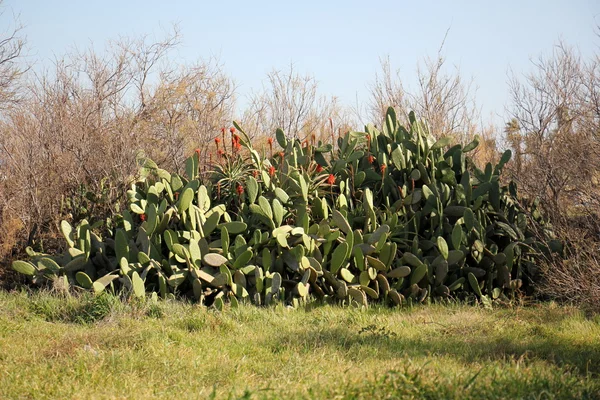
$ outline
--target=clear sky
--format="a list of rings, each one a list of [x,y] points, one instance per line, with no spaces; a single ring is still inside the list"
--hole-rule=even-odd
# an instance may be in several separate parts
[[[444,49],[448,64],[459,66],[464,77],[473,79],[478,88],[477,98],[485,116],[493,114],[493,122],[501,124],[507,99],[507,75],[509,68],[520,74],[531,70],[531,59],[543,53],[548,54],[559,39],[577,47],[584,56],[600,50],[600,39],[595,28],[600,24],[600,0],[590,0],[416,1],[353,1],[283,1],[101,0],[4,0],[5,14],[0,20],[0,26],[7,26],[12,17],[11,13],[18,14],[28,40],[29,52],[39,65],[44,65],[74,46],[85,47],[92,41],[98,49],[109,39],[146,34],[161,36],[161,31],[178,22],[184,41],[177,54],[179,61],[191,61],[216,55],[239,86],[239,95],[244,96],[253,89],[259,89],[266,73],[274,68],[283,69],[293,62],[298,72],[313,74],[319,82],[321,93],[335,95],[346,104],[367,100],[369,86],[380,67],[379,59],[389,55],[393,69],[400,68],[405,86],[414,86],[416,65],[427,56],[435,56],[447,30],[449,34]]]

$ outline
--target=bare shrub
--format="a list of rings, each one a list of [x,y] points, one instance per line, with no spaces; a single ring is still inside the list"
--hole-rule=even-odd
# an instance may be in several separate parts
[[[201,151],[201,160],[206,160],[213,139],[220,134],[220,129],[231,122],[234,110],[234,96],[235,86],[232,80],[221,72],[221,65],[214,59],[209,63],[200,63],[191,66],[183,67],[176,71],[163,72],[160,77],[160,82],[148,100],[142,120],[138,124],[136,131],[153,145],[144,147],[147,153],[160,164],[181,172],[183,166],[183,162],[190,152],[197,148]]]
[[[522,79],[513,75],[510,85],[512,104],[510,108],[512,119],[505,125],[505,138],[513,150],[515,161],[508,166],[507,172],[519,185],[521,194],[530,199],[539,198],[541,206],[552,223],[557,234],[566,244],[565,258],[554,257],[541,267],[540,294],[560,300],[575,303],[596,312],[600,311],[600,261],[596,254],[600,246],[600,146],[598,133],[600,125],[600,59],[597,55],[589,59],[583,59],[575,49],[559,42],[550,55],[541,56],[533,62],[533,71]]]
[[[336,119],[336,126],[340,129],[350,124],[349,114],[343,111],[336,98],[319,95],[317,79],[310,75],[301,75],[294,70],[294,66],[290,64],[289,71],[273,70],[267,76],[266,83],[261,91],[250,96],[250,102],[243,118],[244,127],[251,138],[256,138],[262,135],[272,135],[277,128],[281,128],[288,137],[303,140],[313,135],[322,135],[330,128],[329,121]]]
[[[134,40],[124,39],[111,43],[104,53],[91,49],[81,52],[75,51],[56,61],[53,70],[30,77],[28,84],[20,89],[22,100],[5,110],[0,123],[0,216],[8,221],[18,217],[25,230],[20,236],[40,244],[30,233],[36,231],[42,235],[54,232],[60,219],[104,218],[122,207],[125,190],[137,170],[136,158],[140,150],[157,160],[161,166],[181,170],[183,159],[197,147],[201,148],[213,138],[224,123],[232,119],[234,86],[232,80],[222,73],[218,61],[200,62],[191,66],[166,64],[166,56],[179,44],[179,35],[176,29],[163,40],[151,41],[146,37]]]
[[[600,116],[597,100],[600,95],[599,58],[584,61],[575,50],[561,43],[557,45],[551,56],[541,56],[534,64],[534,71],[522,81],[513,76],[510,86],[512,101],[511,109],[512,119],[505,127],[507,141],[513,149],[515,161],[509,170],[525,195],[540,198],[542,206],[555,224],[568,224],[572,218],[584,215],[600,215],[598,181],[600,170],[600,151],[598,132]]]
[[[480,124],[480,115],[474,99],[474,90],[472,83],[464,81],[458,68],[452,73],[446,72],[446,61],[441,47],[435,59],[426,58],[424,66],[417,65],[417,88],[412,91],[407,90],[402,83],[401,75],[399,71],[393,74],[389,58],[381,60],[381,73],[376,75],[375,80],[370,86],[371,98],[368,108],[371,121],[382,121],[388,106],[394,107],[399,115],[408,115],[408,111],[414,111],[417,116],[427,122],[432,133],[436,137],[452,136],[458,141],[464,143],[470,140],[478,131]]]
[[[562,301],[582,306],[589,311],[599,313],[600,309],[600,259],[597,254],[599,247],[598,242],[585,237],[585,232],[573,230],[567,235],[561,235],[567,238],[570,245],[566,259],[556,258],[550,259],[540,267],[542,279],[539,285],[539,291],[544,295]]]

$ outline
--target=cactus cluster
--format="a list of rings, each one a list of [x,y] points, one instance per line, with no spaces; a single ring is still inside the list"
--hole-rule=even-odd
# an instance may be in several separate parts
[[[64,220],[60,228],[70,248],[59,257],[36,253],[29,249],[30,261],[14,261],[13,269],[33,277],[34,283],[54,278],[98,293],[107,290],[123,290],[135,296],[192,296],[203,304],[220,308],[227,302],[235,306],[241,301],[263,306],[282,301],[296,303],[315,298],[368,306],[369,301],[397,305],[437,298],[475,296],[484,303],[510,295],[528,285],[541,245],[531,231],[531,220],[517,199],[515,184],[503,185],[499,178],[503,167],[510,158],[510,151],[505,152],[497,165],[488,164],[481,171],[468,156],[478,143],[451,146],[449,137],[435,141],[424,124],[410,114],[408,129],[401,125],[390,107],[384,127],[367,126],[364,132],[348,132],[330,144],[287,139],[280,129],[275,136],[281,151],[273,151],[273,139],[268,151],[256,149],[238,124],[232,131],[232,152],[219,151],[217,163],[208,174],[199,174],[198,152],[187,160],[184,175],[166,172],[149,159],[140,160],[141,177],[128,192],[129,207],[116,218],[116,227],[107,238],[100,238],[85,219],[74,228]]]

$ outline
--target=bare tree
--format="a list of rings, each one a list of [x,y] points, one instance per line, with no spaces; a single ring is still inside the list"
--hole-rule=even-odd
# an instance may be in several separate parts
[[[251,136],[258,136],[262,134],[270,134],[278,128],[282,129],[288,137],[294,137],[303,139],[318,132],[320,126],[334,114],[337,103],[336,99],[318,95],[318,83],[312,75],[299,75],[291,64],[288,71],[282,71],[274,70],[267,75],[267,82],[261,92],[253,94],[250,99],[250,104],[244,116],[244,123]]]
[[[408,106],[408,96],[400,78],[400,71],[398,70],[394,76],[391,69],[391,63],[389,57],[380,59],[381,73],[376,73],[374,82],[369,87],[371,96],[368,105],[368,113],[370,120],[379,123],[383,121],[388,107],[393,107],[399,115],[407,116],[409,111]]]
[[[370,85],[371,99],[369,106],[370,118],[375,121],[383,121],[387,107],[393,106],[400,115],[407,115],[411,110],[428,123],[431,133],[437,137],[448,136],[454,136],[458,140],[464,142],[470,139],[474,134],[479,123],[480,115],[474,97],[474,89],[471,82],[467,83],[463,80],[458,67],[454,73],[445,72],[445,58],[442,53],[443,47],[443,42],[435,59],[426,59],[424,67],[417,65],[417,88],[413,91],[407,90],[402,83],[402,79],[399,71],[393,76],[389,58],[381,59],[381,73],[376,75],[374,83]]]
[[[428,122],[431,131],[436,137],[453,136],[464,142],[472,137],[479,120],[479,112],[474,100],[472,83],[465,83],[457,67],[456,72],[452,74],[444,72],[445,59],[441,53],[441,48],[436,59],[427,59],[424,68],[418,65],[417,74],[419,89],[410,96],[409,107],[421,118]]]
[[[598,104],[600,81],[598,56],[585,62],[576,50],[560,42],[550,56],[541,56],[533,62],[534,70],[522,81],[514,74],[510,82],[512,105],[510,109],[512,119],[505,131],[511,144],[518,156],[518,162],[513,176],[521,185],[524,191],[532,197],[539,197],[555,221],[564,220],[574,207],[587,208],[597,202],[598,194],[597,180],[600,172],[600,156],[598,138],[598,123],[600,116]]]
[[[22,63],[22,54],[25,44],[25,40],[21,35],[22,25],[17,25],[16,27],[0,32],[0,110],[10,107],[18,98],[18,83],[19,79],[26,70]],[[4,1],[0,0],[0,8]],[[2,10],[0,16],[6,11]]]

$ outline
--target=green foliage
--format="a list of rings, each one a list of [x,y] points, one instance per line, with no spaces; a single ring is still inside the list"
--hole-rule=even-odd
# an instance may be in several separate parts
[[[296,305],[310,298],[365,306],[375,301],[393,305],[422,302],[435,298],[474,296],[487,305],[494,299],[505,298],[530,287],[539,251],[550,251],[537,241],[530,224],[543,222],[538,210],[532,222],[516,197],[516,186],[504,186],[499,179],[502,168],[511,156],[508,150],[496,166],[489,164],[481,171],[467,155],[477,146],[477,139],[463,148],[459,144],[447,149],[449,138],[434,141],[426,126],[411,113],[409,129],[399,124],[392,108],[381,131],[370,125],[362,132],[347,132],[335,145],[287,140],[281,131],[276,138],[283,151],[268,159],[260,155],[238,124],[234,142],[237,147],[232,154],[223,154],[212,172],[203,179],[198,173],[198,157],[195,153],[186,163],[186,175],[170,174],[148,159],[140,160],[141,179],[128,190],[129,208],[116,218],[117,227],[112,238],[99,238],[85,219],[74,230],[66,221],[60,226],[70,248],[63,256],[33,254],[30,262],[16,261],[13,269],[33,277],[34,283],[65,276],[69,284],[98,292],[123,291],[140,298],[149,293],[165,298],[176,295],[192,297],[203,304],[222,309],[225,303],[250,302],[261,306],[283,301]]]

